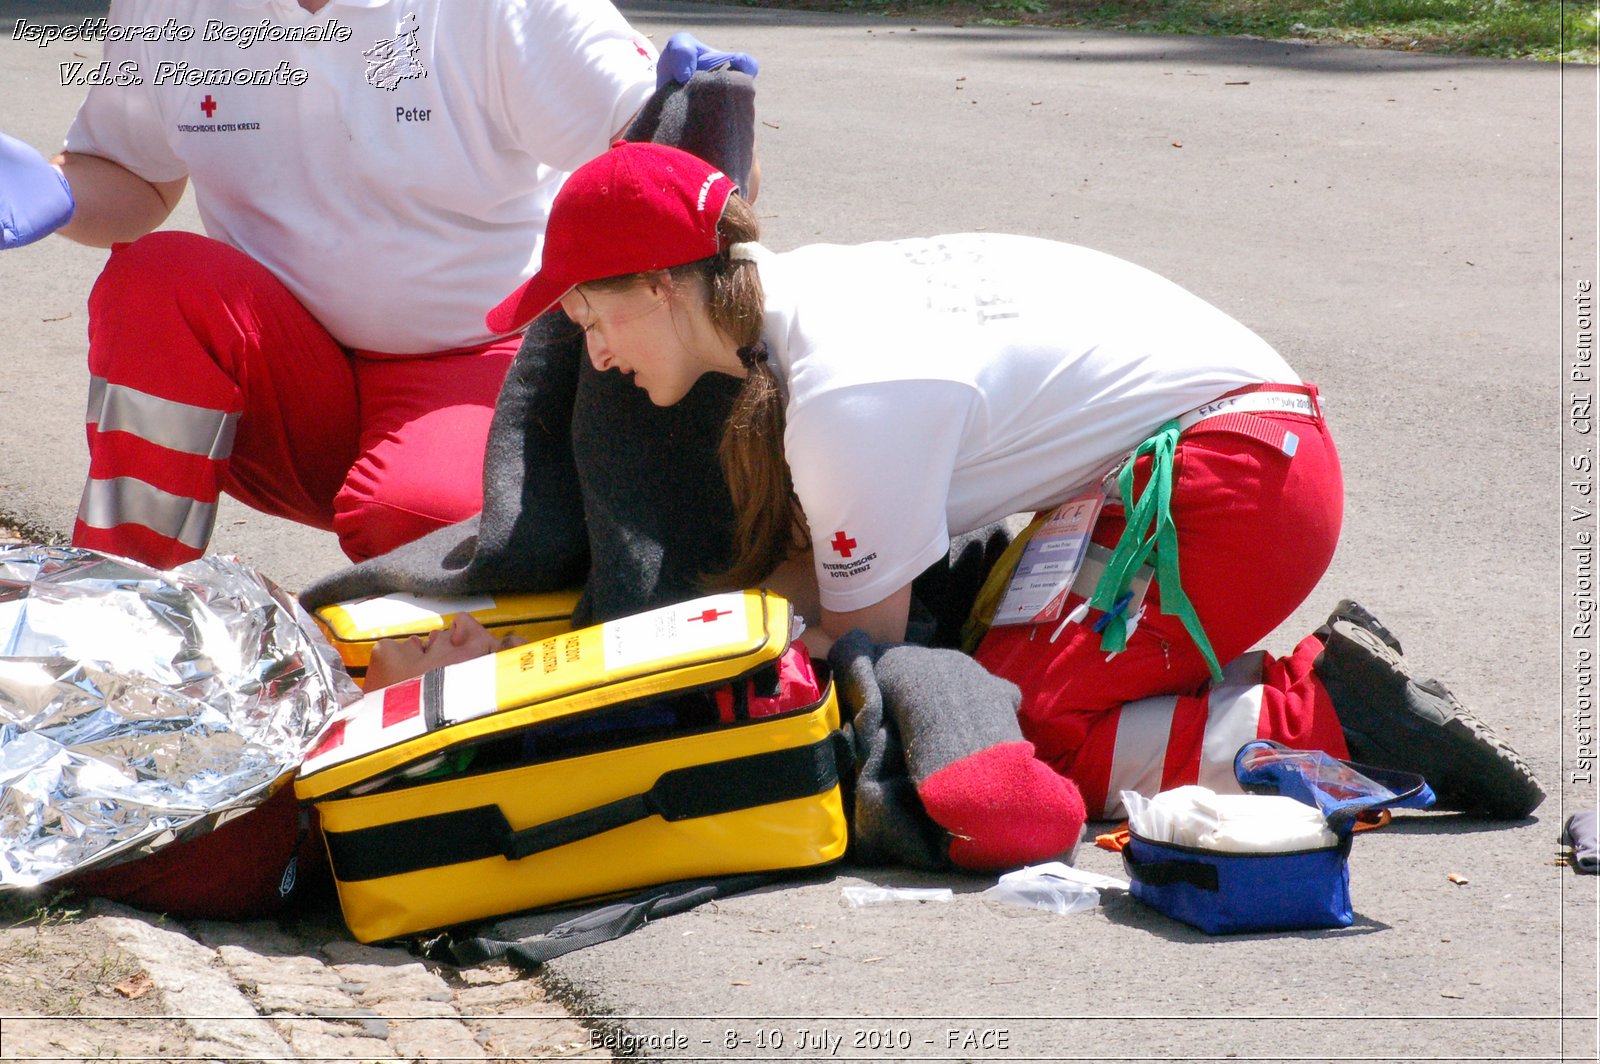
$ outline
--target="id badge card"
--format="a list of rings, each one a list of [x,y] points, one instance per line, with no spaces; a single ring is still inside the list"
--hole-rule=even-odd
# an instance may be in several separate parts
[[[1070,499],[1057,508],[1037,530],[1024,549],[991,623],[995,626],[1050,622],[1059,619],[1087,553],[1091,535],[1105,501],[1104,493],[1097,487],[1091,491]]]

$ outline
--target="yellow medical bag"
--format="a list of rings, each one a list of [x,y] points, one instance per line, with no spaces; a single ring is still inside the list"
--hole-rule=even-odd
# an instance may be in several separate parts
[[[848,839],[840,778],[845,749],[833,687],[823,675],[815,685],[788,686],[797,660],[810,671],[803,646],[790,647],[791,611],[786,600],[765,591],[711,596],[586,628],[447,667],[367,695],[329,726],[302,765],[295,792],[318,809],[346,923],[357,939],[370,942],[681,879],[815,867],[843,857]],[[787,705],[779,690],[810,690],[806,704]]]
[[[568,631],[580,591],[574,590],[547,593],[489,594],[448,598],[431,598],[403,592],[326,605],[315,610],[313,616],[353,677],[364,677],[374,644],[381,639],[420,636],[448,627],[454,615],[466,613],[498,637],[516,633],[529,641]]]

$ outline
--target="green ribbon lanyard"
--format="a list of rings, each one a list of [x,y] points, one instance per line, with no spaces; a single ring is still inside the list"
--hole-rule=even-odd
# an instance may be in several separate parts
[[[1135,461],[1148,453],[1152,458],[1150,476],[1143,492],[1128,510],[1125,529],[1090,599],[1089,606],[1104,612],[1101,649],[1114,653],[1124,650],[1127,644],[1129,592],[1137,572],[1152,554],[1162,612],[1180,619],[1206,661],[1214,682],[1221,682],[1223,674],[1209,640],[1180,581],[1177,530],[1170,511],[1174,458],[1180,430],[1178,419],[1172,419],[1138,447],[1118,475],[1119,490],[1125,506],[1132,497]],[[1143,531],[1153,525],[1148,538]]]

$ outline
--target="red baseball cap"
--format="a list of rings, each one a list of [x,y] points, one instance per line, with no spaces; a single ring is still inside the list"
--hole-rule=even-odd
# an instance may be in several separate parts
[[[553,199],[539,271],[485,316],[488,327],[498,333],[514,332],[548,309],[574,286],[608,277],[671,267],[713,256],[719,249],[717,226],[729,195],[738,188],[735,182],[713,166],[681,149],[645,142],[618,142],[607,152],[577,169]]]

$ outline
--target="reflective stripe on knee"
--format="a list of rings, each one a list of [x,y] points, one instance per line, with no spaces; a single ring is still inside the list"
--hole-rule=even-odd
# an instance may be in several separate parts
[[[1234,758],[1241,746],[1257,738],[1263,697],[1261,682],[1265,653],[1258,651],[1240,656],[1223,668],[1223,684],[1212,687],[1205,700],[1206,721],[1197,782],[1219,793],[1237,793],[1241,790],[1234,773]]]
[[[173,494],[131,477],[108,479],[91,479],[86,484],[77,519],[92,528],[112,529],[125,524],[137,524],[202,552],[208,543],[214,525],[216,505]]]
[[[1159,696],[1124,704],[1120,710],[1112,762],[1105,799],[1107,814],[1116,817],[1126,816],[1120,797],[1120,791],[1128,790],[1148,796],[1161,791],[1168,744],[1178,700],[1177,696]]]
[[[239,415],[162,398],[96,376],[91,378],[86,423],[101,432],[125,432],[167,449],[217,460],[231,456]]]
[[[1220,793],[1239,793],[1241,789],[1233,773],[1233,760],[1240,746],[1258,737],[1263,700],[1262,673],[1266,654],[1253,651],[1234,660],[1223,670],[1223,681],[1199,697],[1158,696],[1128,703],[1121,707],[1105,800],[1106,816],[1125,816],[1119,794],[1124,789],[1148,796],[1190,782],[1186,775],[1198,765],[1194,782]],[[1194,714],[1203,715],[1200,750],[1169,751],[1172,734],[1194,735]]]

